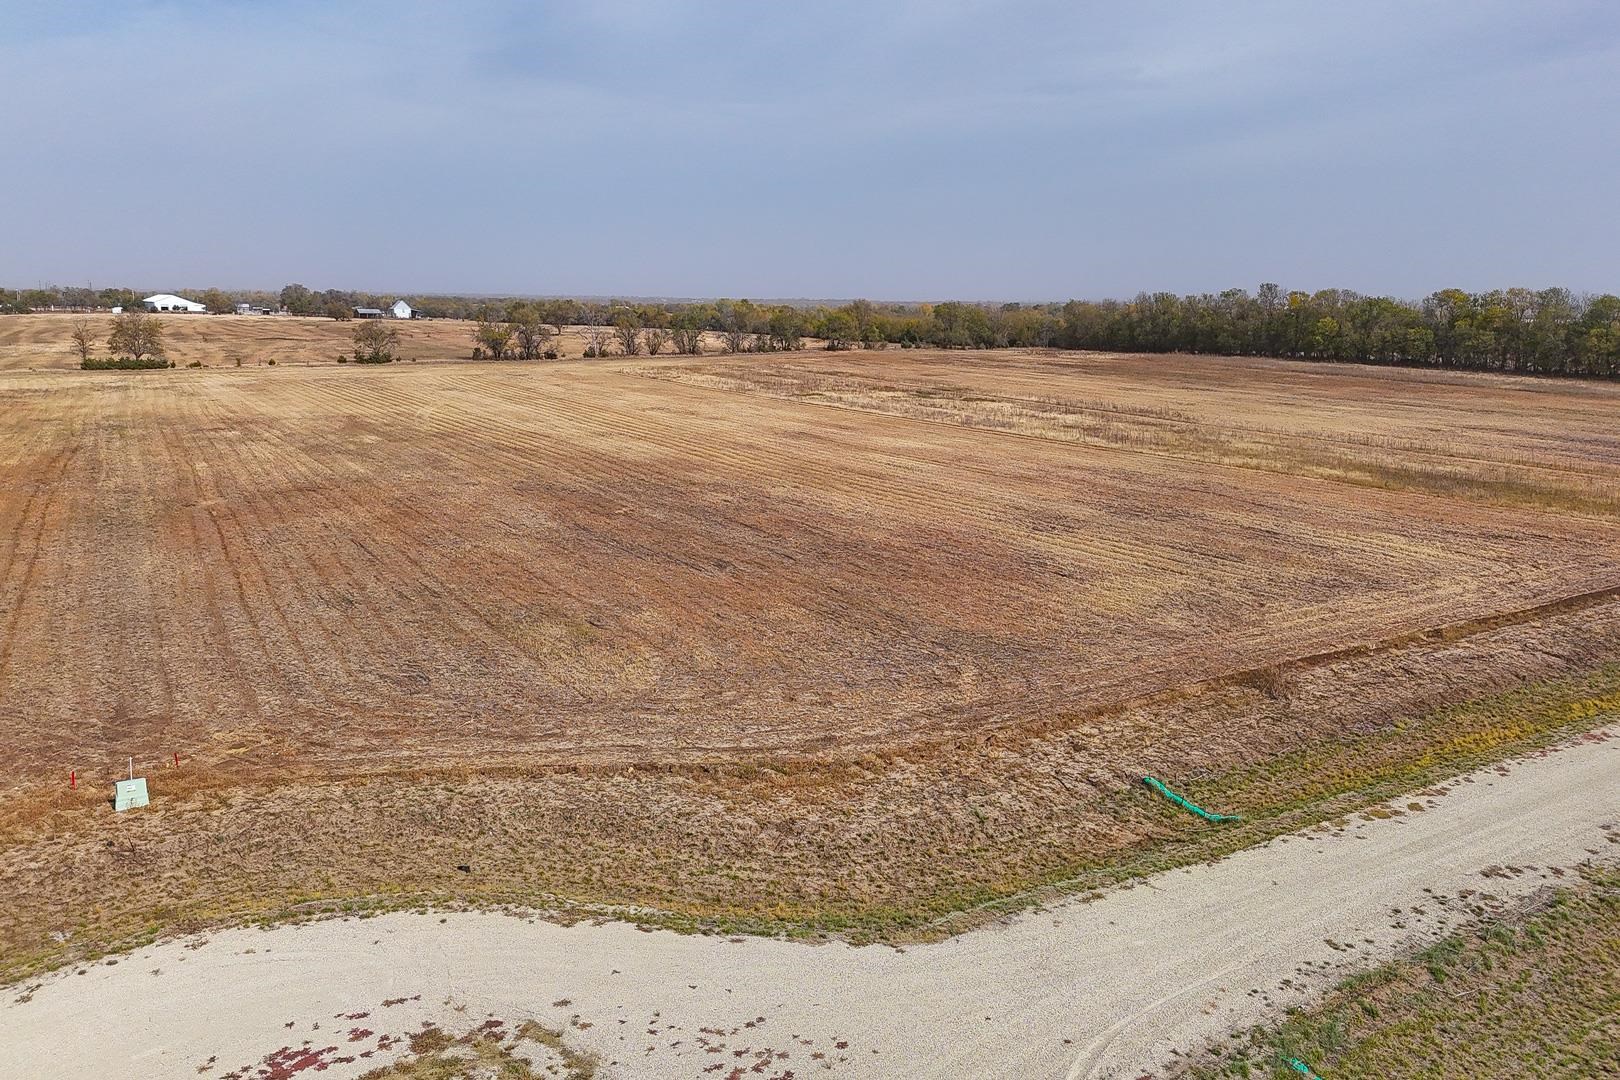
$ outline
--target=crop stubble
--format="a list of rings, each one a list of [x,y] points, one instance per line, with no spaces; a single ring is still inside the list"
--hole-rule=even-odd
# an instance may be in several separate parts
[[[292,868],[311,858],[342,871],[328,890],[384,889],[400,847],[436,828],[402,809],[400,782],[450,777],[457,843],[479,844],[464,805],[515,853],[559,841],[591,849],[551,791],[523,823],[485,803],[525,798],[523,777],[579,773],[557,786],[601,833],[663,837],[594,877],[556,866],[530,883],[601,898],[764,911],[774,888],[800,907],[902,903],[907,892],[1012,885],[1110,844],[1100,800],[1142,761],[1193,771],[1247,768],[1347,728],[1365,734],[1452,699],[1594,669],[1619,654],[1620,525],[1601,512],[1403,491],[1217,459],[1177,442],[1135,448],[983,430],[971,408],[950,423],[917,423],[864,399],[833,410],[757,389],[761,366],[728,360],[725,385],[686,361],[7,376],[1,385],[0,728],[13,757],[6,776],[13,888],[72,893],[60,877],[23,866],[49,835],[91,838],[103,809],[57,791],[70,767],[100,783],[129,755],[153,762],[178,752],[214,807]],[[1188,416],[1216,401],[1230,428],[1252,375],[1265,431],[1328,431],[1359,424],[1308,367],[1239,365],[1207,396],[1188,381],[1221,382],[1223,361],[1178,361],[1163,377],[1116,359],[1072,390],[1049,358],[840,356],[862,380],[929,389],[985,380],[999,397],[1175,398]],[[1538,454],[1576,456],[1605,484],[1604,399],[1568,383],[1531,399],[1561,409],[1560,438],[1536,436],[1534,417],[1498,424],[1499,442],[1539,440]],[[1467,390],[1507,418],[1514,400],[1494,379],[1446,381],[1424,424],[1467,413]],[[269,839],[249,820],[267,783],[310,811],[305,834]],[[128,834],[165,853],[208,827],[179,805]],[[1097,806],[1044,832],[1016,818],[1052,798]],[[759,839],[828,815],[830,847]],[[1355,410],[1405,417],[1403,398],[1428,391],[1394,378],[1385,404],[1359,398]],[[928,880],[928,862],[953,849],[991,869]],[[925,840],[902,858],[869,838],[900,826]],[[795,850],[790,866],[748,860],[748,844]],[[623,888],[638,861],[663,876],[657,889]],[[334,799],[352,805],[356,830],[325,826]],[[876,866],[838,877],[839,843]],[[715,885],[728,864],[747,879],[729,899]],[[764,790],[739,776],[762,763],[780,770]],[[44,924],[23,915],[8,939],[29,942]],[[824,359],[788,359],[790,377]]]

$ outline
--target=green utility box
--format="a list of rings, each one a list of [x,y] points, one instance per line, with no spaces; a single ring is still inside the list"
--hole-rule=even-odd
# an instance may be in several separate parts
[[[133,808],[146,807],[149,803],[146,779],[144,777],[117,781],[115,791],[115,811],[120,812]]]

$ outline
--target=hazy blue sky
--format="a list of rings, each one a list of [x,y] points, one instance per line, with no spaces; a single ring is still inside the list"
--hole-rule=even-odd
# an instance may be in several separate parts
[[[779,297],[1068,298],[1279,283],[1417,296],[1442,286],[1562,285],[1620,292],[1620,2],[1585,2],[1247,2],[979,3],[966,0],[773,4],[593,0],[589,3],[0,3],[0,284],[128,284],[145,288],[306,285],[408,291]]]

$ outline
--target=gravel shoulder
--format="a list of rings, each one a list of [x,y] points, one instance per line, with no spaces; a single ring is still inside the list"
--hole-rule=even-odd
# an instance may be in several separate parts
[[[223,933],[161,945],[9,990],[0,1006],[0,1077],[202,1076],[351,1078],[402,1055],[407,1036],[429,1022],[455,1034],[497,1021],[511,1030],[530,1017],[564,1033],[569,1047],[598,1056],[601,1077],[756,1076],[1139,1077],[1202,1042],[1309,999],[1341,977],[1434,938],[1480,912],[1513,907],[1589,859],[1613,859],[1620,816],[1620,740],[1612,729],[1406,797],[1349,822],[1283,838],[1216,863],[1162,874],[1096,899],[1068,901],[944,942],[899,949],[678,935],[615,923],[563,926],[501,914],[401,914]]]

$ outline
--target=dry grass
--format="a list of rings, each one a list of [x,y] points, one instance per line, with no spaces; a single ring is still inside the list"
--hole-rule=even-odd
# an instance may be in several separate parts
[[[69,769],[102,784],[130,757],[184,760],[227,777],[529,767],[727,764],[761,753],[842,759],[1110,706],[1155,691],[1620,586],[1620,529],[1614,523],[1409,496],[1168,459],[691,389],[582,363],[539,368],[486,366],[13,376],[0,385],[0,513],[10,525],[1,548],[0,732],[16,754],[2,785],[14,795],[56,789]]]
[[[596,1074],[596,1061],[592,1056],[569,1049],[561,1033],[527,1020],[509,1035],[500,1022],[487,1023],[458,1038],[432,1026],[410,1038],[410,1054],[394,1064],[366,1072],[360,1080],[591,1080]]]
[[[1025,353],[999,354],[979,365],[963,365],[944,354],[880,354],[842,355],[833,366],[818,358],[661,363],[638,368],[644,374],[715,389],[766,394],[793,400],[1396,490],[1421,492],[1508,505],[1608,515],[1620,514],[1620,438],[1607,420],[1620,406],[1620,389],[1600,384],[1537,381],[1353,366],[1322,366],[1311,375],[1275,361]]]
[[[313,317],[161,314],[166,354],[181,369],[194,362],[206,367],[246,367],[336,364],[338,356],[353,352],[352,336],[356,323]],[[82,317],[90,323],[101,353],[114,317],[103,314],[82,316],[58,313],[0,317],[0,371],[77,369],[80,361],[71,339],[75,323]],[[400,334],[395,353],[405,361],[463,360],[472,357],[474,322],[461,320],[388,321],[386,325]],[[553,344],[563,358],[582,356],[587,343],[583,327],[565,327]],[[706,334],[708,351],[719,351],[718,337]]]
[[[1038,439],[637,377],[622,362],[3,375],[0,390],[0,725],[12,765],[0,785],[0,970],[13,974],[187,926],[352,904],[360,909],[434,900],[645,907],[672,923],[873,936],[927,935],[1046,887],[1076,888],[1238,844],[1587,724],[1620,707],[1620,526],[1599,517],[1408,494],[1071,441]],[[1211,838],[1137,789],[1143,771],[1251,820]],[[152,775],[153,810],[113,817],[105,797],[130,755]],[[1299,369],[1290,408],[1319,413],[1314,371]],[[1166,421],[1205,406],[1195,395],[1150,405]],[[1497,380],[1475,379],[1436,392],[1476,391],[1499,412]],[[1588,438],[1600,469],[1606,428],[1583,435],[1566,415],[1560,439]],[[958,384],[979,377],[985,358],[955,357]],[[1261,385],[1275,413],[1285,379],[1273,371]],[[1090,397],[1140,393],[1123,375]]]
[[[1054,726],[1044,734],[839,766],[744,766],[696,772],[380,777],[361,781],[259,785],[192,793],[160,774],[153,783],[159,809],[108,823],[105,806],[65,801],[9,845],[0,885],[15,900],[0,917],[1,973],[11,975],[146,942],[171,930],[234,922],[448,903],[516,904],[579,912],[619,909],[671,927],[896,939],[933,938],[1040,899],[1212,857],[1376,802],[1620,714],[1620,666],[1498,693],[1471,704],[1407,714],[1425,700],[1444,700],[1456,679],[1509,682],[1521,677],[1483,667],[1503,649],[1557,640],[1519,627],[1480,641],[1411,648],[1300,671],[1286,701],[1235,686]],[[1244,814],[1243,824],[1211,830],[1166,806],[1134,781],[1140,772],[1171,776],[1200,803]],[[1604,637],[1565,663],[1580,663],[1620,643],[1620,617],[1610,611]]]
[[[180,369],[195,361],[209,367],[260,367],[273,360],[277,365],[334,364],[338,355],[352,352],[354,323],[306,317],[165,314],[156,316],[164,329],[165,353]],[[70,336],[80,315],[50,314],[0,317],[0,370],[75,368],[80,364]],[[388,325],[399,332],[398,355],[408,360],[462,359],[471,356],[473,323],[455,320],[390,321]],[[114,317],[108,315],[82,316],[91,326],[101,352]]]
[[[1240,1046],[1212,1050],[1219,1061],[1191,1068],[1187,1075],[1204,1080],[1232,1077],[1298,1078],[1286,1061],[1297,1057],[1334,1080],[1532,1080],[1620,1075],[1620,886],[1620,871],[1593,867],[1579,884],[1542,898],[1545,909],[1489,923],[1443,941],[1414,956],[1349,979],[1316,1006],[1293,1015],[1276,1029],[1251,1032]]]

